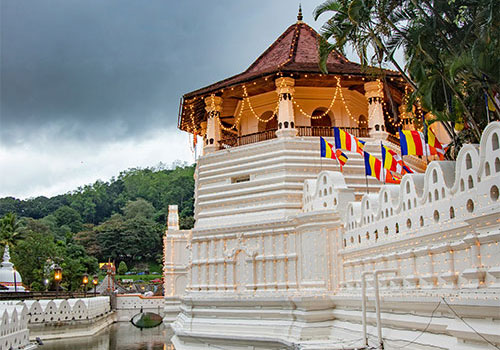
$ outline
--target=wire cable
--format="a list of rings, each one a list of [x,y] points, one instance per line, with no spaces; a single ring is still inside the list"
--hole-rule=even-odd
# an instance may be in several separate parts
[[[457,318],[458,318],[473,331],[479,336],[487,343],[495,348],[500,350],[500,347],[496,345],[490,341],[484,336],[477,331],[467,322],[451,307],[445,299],[446,298],[442,297],[443,302],[444,302]]]
[[[406,343],[405,345],[401,346],[393,346],[393,347],[401,349],[406,347],[416,342],[416,340],[420,338],[427,330],[431,324],[435,313],[441,304],[441,302],[440,300],[432,312],[430,317],[429,321],[423,330],[412,340]],[[390,340],[388,341],[393,341],[391,340]]]

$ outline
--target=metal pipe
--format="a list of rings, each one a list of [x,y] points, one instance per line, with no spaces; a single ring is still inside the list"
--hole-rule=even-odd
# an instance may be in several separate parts
[[[361,276],[362,298],[362,318],[363,338],[364,346],[368,347],[367,327],[366,322],[367,324],[366,315],[366,281],[365,276],[372,273],[371,271],[364,271],[366,272],[362,272]]]
[[[384,349],[382,334],[381,318],[380,311],[380,300],[378,280],[378,276],[379,274],[388,273],[395,273],[399,272],[395,269],[379,269],[381,270],[376,270],[373,272],[374,280],[375,302],[376,311],[377,327],[377,331],[379,347],[380,349]]]

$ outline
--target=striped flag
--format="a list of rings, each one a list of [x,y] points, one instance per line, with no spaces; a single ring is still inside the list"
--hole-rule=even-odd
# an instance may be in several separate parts
[[[321,157],[327,158],[336,159],[335,151],[334,151],[333,147],[334,146],[329,143],[322,137],[320,137],[320,141]]]
[[[374,177],[378,179],[379,181],[387,183],[400,183],[400,179],[393,176],[390,171],[384,168],[381,161],[375,157],[364,151],[365,169],[365,175]]]
[[[335,148],[340,149],[348,151],[356,152],[363,155],[363,151],[365,142],[360,140],[354,136],[347,132],[334,126]]]
[[[407,173],[414,173],[404,162],[401,156],[392,150],[382,144],[381,145],[382,163],[384,168],[396,173],[403,175]]]
[[[409,130],[400,130],[399,133],[401,152],[402,156],[407,155],[415,155],[419,156],[426,155],[426,146],[424,136],[421,132],[417,131]]]
[[[340,166],[341,171],[343,171],[343,167],[346,163],[348,159],[348,157],[339,149],[337,149],[336,152],[336,156]]]
[[[437,154],[439,156],[440,160],[444,160],[445,149],[441,144],[434,134],[430,128],[430,126],[427,126],[426,138],[428,147],[428,154],[432,155],[436,155]],[[425,129],[425,124],[424,127]]]

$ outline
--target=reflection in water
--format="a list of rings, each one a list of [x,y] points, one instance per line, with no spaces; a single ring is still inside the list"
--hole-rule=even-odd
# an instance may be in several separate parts
[[[172,331],[163,324],[157,327],[142,330],[133,326],[130,322],[120,322],[112,325],[95,335],[90,337],[74,338],[63,340],[46,341],[43,346],[38,347],[41,350],[174,350],[173,346],[169,341],[172,335]]]

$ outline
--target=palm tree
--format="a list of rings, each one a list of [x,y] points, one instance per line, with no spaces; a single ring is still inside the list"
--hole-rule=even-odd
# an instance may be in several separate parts
[[[8,244],[9,246],[14,247],[19,240],[23,239],[23,235],[21,231],[21,226],[19,222],[15,213],[10,212],[6,214],[0,220],[0,245],[4,246]]]
[[[315,13],[316,20],[322,13],[333,13],[321,29],[323,39],[320,45],[320,67],[326,71],[326,59],[331,51],[336,50],[343,52],[344,46],[348,43],[354,47],[360,58],[362,64],[368,64],[366,53],[371,50],[378,63],[382,60],[391,62],[413,88],[414,92],[410,101],[414,101],[418,98],[425,109],[430,110],[443,125],[453,139],[455,138],[454,123],[463,119],[470,127],[477,141],[490,113],[485,107],[485,96],[495,105],[496,110],[491,112],[496,118],[500,118],[500,109],[494,98],[499,91],[500,64],[499,25],[497,15],[500,11],[500,2],[496,0],[433,0],[328,0],[316,8]],[[404,51],[406,62],[404,69],[399,66],[393,57],[398,48]]]

